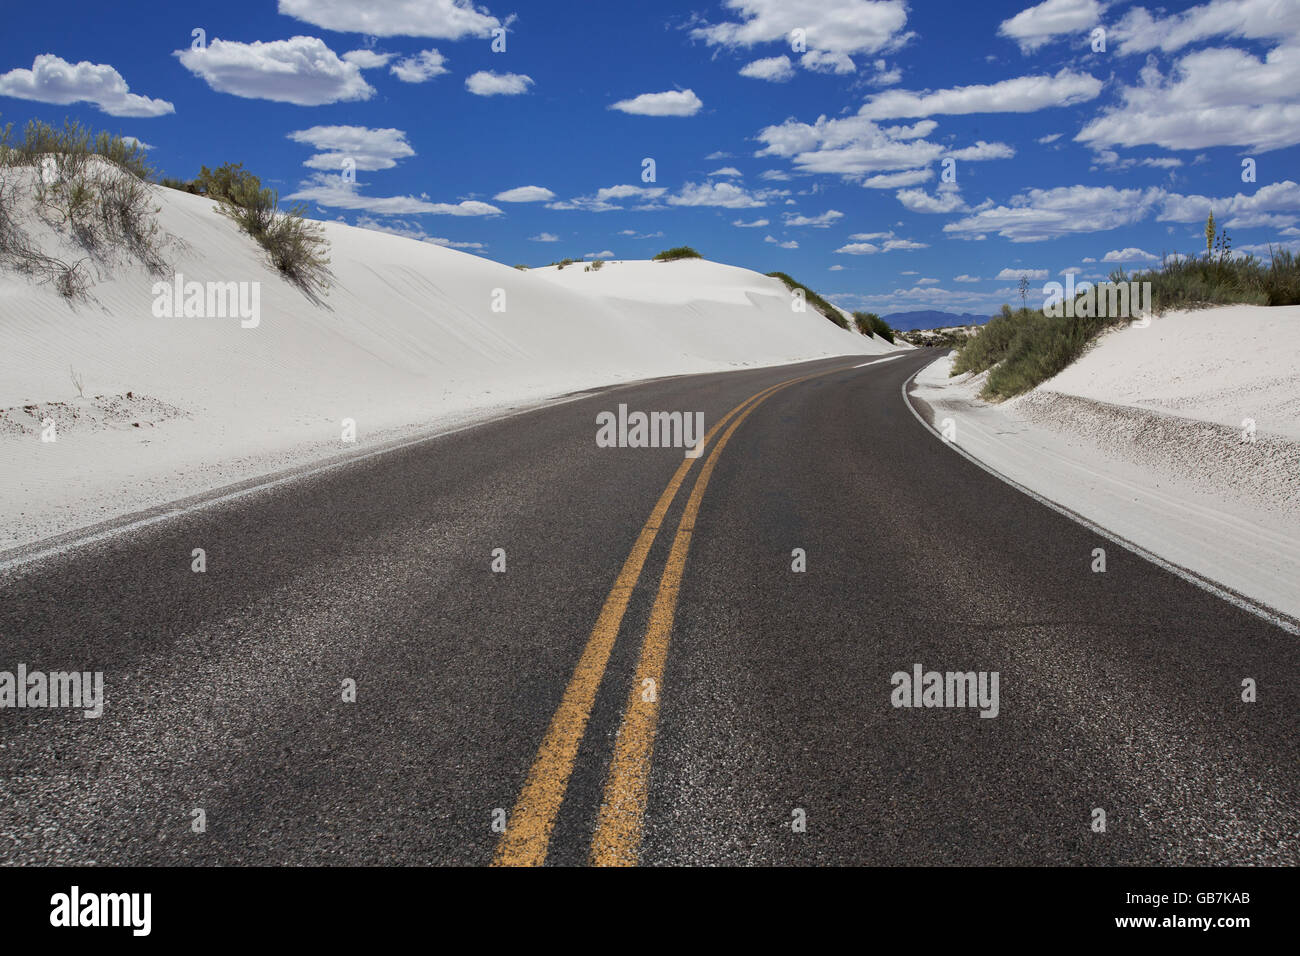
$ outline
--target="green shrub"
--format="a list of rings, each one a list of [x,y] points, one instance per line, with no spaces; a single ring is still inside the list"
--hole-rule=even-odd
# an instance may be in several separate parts
[[[850,327],[848,322],[840,311],[814,291],[800,283],[787,274],[779,271],[767,273],[768,276],[780,279],[790,290],[802,290],[805,300],[828,319],[846,330]]]
[[[204,194],[217,199],[219,212],[229,218],[263,247],[273,265],[285,278],[299,286],[310,298],[317,299],[329,290],[328,245],[322,225],[305,220],[306,207],[301,205],[284,212],[278,208],[278,195],[268,187],[262,187],[258,177],[242,169],[242,164],[227,164],[212,172],[203,167],[197,181]]]
[[[589,267],[591,271],[598,271],[604,266],[604,261],[597,259],[592,262]]]
[[[856,326],[859,332],[865,335],[880,337],[893,345],[895,341],[895,332],[877,313],[863,312],[854,312],[853,314]]]
[[[702,258],[701,254],[690,246],[681,246],[662,251],[653,257],[653,261],[669,261],[692,258]]]

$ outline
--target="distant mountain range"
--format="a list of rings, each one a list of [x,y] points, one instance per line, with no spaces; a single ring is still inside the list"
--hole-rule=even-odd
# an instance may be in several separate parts
[[[970,325],[981,325],[987,322],[991,316],[966,313],[962,314],[931,310],[923,310],[895,313],[883,316],[883,320],[895,330],[905,330],[928,329]]]

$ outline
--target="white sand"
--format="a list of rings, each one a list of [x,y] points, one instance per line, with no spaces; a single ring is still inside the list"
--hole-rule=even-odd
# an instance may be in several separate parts
[[[608,263],[597,272],[583,272],[583,264],[525,272],[447,248],[335,223],[325,223],[335,283],[322,308],[270,268],[259,248],[205,199],[159,188],[160,225],[185,244],[168,251],[168,260],[187,282],[260,282],[260,325],[243,329],[238,318],[155,318],[153,278],[133,263],[100,269],[88,303],[71,307],[49,287],[0,270],[0,465],[0,550],[255,476],[475,419],[570,391],[649,377],[892,351],[886,343],[838,328],[811,308],[796,314],[783,283],[753,272],[706,261]],[[51,231],[32,225],[46,251],[71,255]],[[57,422],[58,441],[39,441],[39,422],[49,416]],[[340,443],[343,418],[357,421],[357,444]],[[68,367],[83,377],[85,398],[79,400]]]
[[[1300,449],[1295,414],[1300,391],[1300,308],[1228,307],[1156,318],[1149,328],[1129,328],[1106,335],[1074,365],[1025,396],[994,406],[977,398],[984,376],[948,377],[952,357],[941,359],[918,374],[913,395],[932,407],[935,420],[954,419],[959,447],[1001,474],[1168,561],[1295,618],[1300,618]],[[1256,420],[1255,441],[1245,440],[1240,422],[1248,417]]]

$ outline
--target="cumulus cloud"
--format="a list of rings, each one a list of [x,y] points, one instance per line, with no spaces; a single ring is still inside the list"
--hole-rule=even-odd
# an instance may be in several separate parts
[[[755,60],[741,68],[739,72],[741,76],[775,82],[785,82],[792,78],[795,73],[790,58],[785,55]]]
[[[500,74],[489,71],[478,71],[467,78],[465,82],[466,89],[473,94],[481,96],[504,95],[517,95],[525,93],[534,83],[533,79],[527,75],[510,73]]]
[[[723,167],[706,174],[710,177],[741,177],[742,173],[734,167]]]
[[[279,0],[278,12],[323,28],[341,32],[352,32],[372,36],[407,36],[455,40],[467,37],[485,37],[502,24],[485,9],[470,0],[358,0]]]
[[[831,209],[819,215],[810,217],[793,213],[787,213],[784,218],[786,227],[810,226],[821,228],[826,228],[836,221],[842,218],[844,214],[837,210]]]
[[[955,183],[941,183],[934,196],[920,189],[901,189],[895,196],[905,208],[912,212],[932,214],[942,214],[968,210],[968,206],[962,198]]]
[[[341,57],[344,61],[355,65],[362,69],[373,69],[385,66],[395,54],[388,53],[379,53],[369,49],[359,49],[346,52]]]
[[[1022,276],[1028,279],[1035,280],[1046,279],[1049,274],[1049,270],[1045,269],[1035,269],[1013,268],[1008,267],[1001,270],[995,277],[996,280],[1017,280]]]
[[[317,173],[310,179],[302,183],[295,192],[286,198],[292,201],[314,202],[323,207],[359,210],[381,215],[426,214],[461,216],[493,216],[503,214],[499,208],[480,201],[464,201],[457,203],[436,203],[412,196],[378,197],[362,195],[356,182],[347,182],[337,175]]]
[[[737,20],[695,27],[691,31],[693,36],[711,45],[744,48],[777,41],[787,41],[793,29],[804,29],[807,49],[845,53],[871,53],[896,46],[907,39],[903,32],[908,17],[905,0],[725,0],[724,6],[740,16]]]
[[[402,82],[411,83],[421,83],[449,72],[446,66],[446,59],[437,49],[429,49],[418,53],[411,57],[404,58],[392,66],[390,72]]]
[[[884,119],[938,115],[962,115],[980,113],[1019,113],[1032,112],[1051,107],[1065,107],[1095,99],[1102,89],[1102,82],[1088,74],[1065,68],[1053,76],[1036,75],[1013,78],[995,83],[952,88],[928,93],[899,90],[890,90],[873,96],[860,110],[860,115],[873,119]]]
[[[530,185],[512,188],[499,193],[493,197],[495,201],[523,203],[554,200],[555,196],[554,192],[544,187]]]
[[[1129,247],[1121,250],[1111,250],[1102,257],[1101,262],[1129,262],[1142,260],[1153,261],[1159,257],[1135,247]]]
[[[397,160],[413,156],[415,152],[408,142],[404,131],[392,128],[374,129],[356,126],[315,126],[310,128],[289,133],[288,138],[293,141],[311,146],[319,152],[304,161],[303,165],[320,170],[341,170],[349,159],[357,170],[380,170],[394,167]]]
[[[308,106],[369,99],[376,91],[362,78],[360,66],[340,59],[320,38],[296,36],[286,40],[247,43],[214,39],[203,49],[188,48],[174,53],[189,71],[202,79],[214,90],[245,98],[262,99]]]
[[[738,185],[728,182],[710,182],[701,184],[688,183],[683,186],[679,193],[668,197],[667,202],[675,206],[708,206],[726,208],[745,208],[760,207],[766,204],[766,200],[761,193],[753,194]]]
[[[794,240],[785,241],[783,242],[778,240],[770,234],[764,237],[764,242],[773,244],[777,244],[780,248],[789,249],[794,249],[798,248],[798,242]]]
[[[1000,35],[1016,41],[1023,53],[1032,52],[1062,35],[1075,34],[1089,30],[1098,25],[1105,6],[1097,0],[1048,0],[1022,11],[1013,17],[1002,22],[998,31]]]
[[[529,237],[530,241],[543,242],[547,243],[560,241],[557,235],[547,232],[542,232],[537,235]]]
[[[750,222],[745,222],[740,219],[733,221],[732,225],[739,228],[755,228],[768,226],[770,224],[768,219],[764,218],[760,218]]]
[[[1157,218],[1162,221],[1201,223],[1212,209],[1218,221],[1231,228],[1250,228],[1256,226],[1290,225],[1295,219],[1295,214],[1300,213],[1300,185],[1291,179],[1262,186],[1250,195],[1240,193],[1224,197],[1209,197],[1198,195],[1163,194],[1162,208]]]
[[[84,61],[72,64],[53,54],[42,54],[35,57],[31,69],[16,68],[0,75],[0,95],[39,102],[63,105],[79,102],[90,102],[108,115],[124,117],[154,117],[174,113],[174,105],[167,101],[131,93],[125,80],[112,66]]]
[[[963,274],[955,277],[952,281],[966,283],[973,283],[982,281],[980,277]]]
[[[1162,17],[1154,16],[1142,6],[1130,9],[1112,31],[1121,54],[1132,54],[1159,49],[1165,52],[1172,52],[1214,37],[1225,36],[1258,40],[1300,37],[1300,6],[1285,0],[1213,0],[1180,13]]]
[[[1262,60],[1243,50],[1227,48],[1199,50],[1181,58],[1166,77],[1152,59],[1140,70],[1138,84],[1120,89],[1121,104],[1096,116],[1074,138],[1093,147],[1155,145],[1171,149],[1197,149],[1212,146],[1244,146],[1262,152],[1300,144],[1300,42],[1272,49]]]
[[[829,74],[847,74],[856,72],[856,67],[852,59],[846,53],[810,50],[801,57],[800,62],[804,68],[814,72]]]
[[[608,108],[631,114],[650,116],[692,116],[702,108],[703,104],[691,89],[676,91],[669,91],[658,93],[648,93],[614,103]]]
[[[993,205],[976,211],[970,216],[944,226],[944,232],[970,239],[986,233],[995,233],[1014,242],[1042,241],[1056,236],[1104,231],[1133,224],[1147,217],[1165,197],[1164,191],[1158,188],[1128,189],[1076,185],[1046,189],[1031,189],[1012,198],[1010,205]]]

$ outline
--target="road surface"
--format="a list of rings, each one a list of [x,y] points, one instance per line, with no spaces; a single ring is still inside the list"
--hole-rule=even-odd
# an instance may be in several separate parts
[[[0,862],[59,864],[1167,864],[1300,863],[1300,645],[1295,637],[1104,540],[956,455],[906,408],[900,386],[936,353],[919,353],[674,378],[604,390],[303,478],[0,572],[0,669],[103,671],[106,705],[99,720],[68,709],[0,709]],[[703,411],[711,439],[696,460],[677,449],[596,447],[596,415],[624,403],[633,411]],[[893,707],[894,673],[927,670],[999,674],[997,717],[970,707]],[[1094,548],[1107,549],[1106,572],[1092,572]],[[1256,681],[1258,700],[1242,702],[1242,680]],[[193,549],[205,549],[206,572],[191,571]]]

